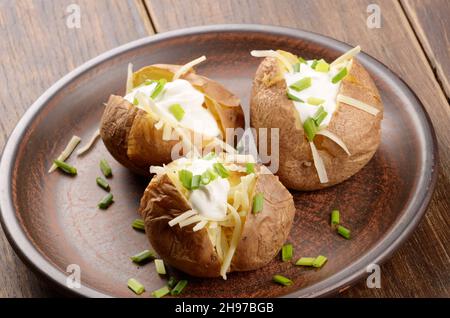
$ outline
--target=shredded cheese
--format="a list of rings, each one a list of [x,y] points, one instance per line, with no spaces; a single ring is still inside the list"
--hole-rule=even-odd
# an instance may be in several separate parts
[[[68,158],[80,142],[81,140],[81,138],[75,135],[74,135],[69,142],[65,148],[62,152],[57,158],[57,160],[64,161]],[[49,174],[57,169],[57,166],[53,163],[49,170],[48,171]]]
[[[162,175],[166,173],[166,168],[161,166],[150,166],[150,173],[160,175]]]
[[[99,136],[100,138],[100,129],[97,129],[92,136],[87,144],[81,148],[77,151],[77,156],[83,155],[85,153],[89,150],[90,150],[92,146],[93,146],[96,141]]]
[[[343,149],[347,154],[349,156],[351,155],[347,147],[341,138],[340,138],[336,135],[330,131],[326,129],[323,129],[315,133],[318,135],[322,135],[328,138],[333,141]]]
[[[192,210],[189,210],[185,212],[176,217],[170,221],[168,222],[169,226],[173,227],[175,225],[191,217],[192,216],[197,214],[197,212]]]
[[[194,66],[197,65],[206,60],[206,56],[202,56],[184,65],[175,73],[173,77],[173,81],[174,81],[179,78],[187,72]]]
[[[164,125],[164,124],[163,120],[160,120],[156,123],[155,123],[154,127],[158,130],[160,130]]]
[[[224,260],[221,266],[220,273],[222,277],[226,280],[227,279],[226,274],[229,269],[230,265],[238,244],[240,238],[242,222],[240,217],[236,210],[235,211],[234,207],[229,204],[228,203],[228,207],[234,220],[235,224],[233,231],[232,238],[224,259]]]
[[[320,183],[326,183],[329,181],[328,178],[324,163],[318,151],[313,142],[309,142],[313,157],[314,164],[319,177]]]
[[[285,66],[289,73],[293,73],[293,68],[291,64],[286,58],[278,52],[277,52],[273,50],[252,50],[250,54],[255,57],[271,57],[276,58],[281,61],[284,66]]]
[[[126,94],[130,93],[132,91],[133,87],[133,65],[134,64],[130,63],[128,65],[127,75],[126,88]]]
[[[202,217],[199,215],[195,215],[190,217],[189,218],[182,221],[178,223],[181,229],[182,228],[191,224],[196,223],[202,221]]]
[[[202,220],[193,227],[193,231],[195,232],[200,230],[203,229],[208,222],[207,220]]]
[[[339,57],[330,64],[331,67],[333,67],[339,64],[352,58],[361,51],[361,47],[358,45],[345,53]]]
[[[344,103],[364,111],[370,114],[375,116],[379,113],[378,109],[359,100],[355,99],[351,97],[340,94],[338,94],[337,97],[337,101],[340,102]]]

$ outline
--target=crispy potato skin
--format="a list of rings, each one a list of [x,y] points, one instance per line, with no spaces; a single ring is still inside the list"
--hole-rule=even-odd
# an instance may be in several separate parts
[[[344,181],[359,171],[372,157],[379,146],[381,135],[381,122],[383,115],[383,107],[379,93],[372,79],[365,69],[355,60],[349,74],[341,84],[340,93],[362,101],[375,107],[381,111],[376,117],[344,103],[339,103],[337,109],[333,115],[328,129],[342,139],[350,151],[351,157],[347,155],[339,146],[329,139],[319,135],[315,137],[315,144],[324,162],[330,182],[321,184],[314,166],[311,151],[300,120],[292,101],[287,98],[285,80],[272,82],[278,72],[279,65],[274,58],[265,58],[257,70],[253,84],[251,99],[251,126],[255,128],[280,128],[279,153],[279,168],[277,174],[284,185],[289,188],[299,190],[314,190],[328,187]]]
[[[172,161],[172,149],[179,141],[173,140],[166,141],[162,140],[163,129],[158,130],[154,127],[156,120],[144,111],[136,107],[120,96],[111,95],[107,103],[101,122],[100,134],[107,149],[119,162],[136,173],[148,176],[150,165],[162,165]],[[190,82],[195,87],[206,95],[212,98],[218,103],[211,111],[219,119],[220,127],[225,134],[227,128],[233,128],[244,127],[244,117],[239,99],[220,84],[203,76],[195,74],[192,70],[180,77]],[[161,75],[172,76],[180,67],[179,65],[157,64],[148,67],[159,70]],[[136,83],[144,81],[145,77],[135,79]]]
[[[196,232],[192,231],[193,225],[182,228],[178,226],[170,227],[168,222],[191,208],[189,203],[176,188],[167,175],[154,176],[141,199],[140,213],[145,222],[147,236],[155,251],[169,264],[193,276],[206,277],[219,277],[221,264],[205,229]],[[257,178],[255,186],[255,193],[264,193],[264,207],[260,213],[248,215],[241,233],[241,238],[231,264],[230,271],[245,271],[258,269],[273,259],[281,248],[289,233],[294,219],[295,209],[292,197],[288,190],[279,182],[277,176],[261,174]]]

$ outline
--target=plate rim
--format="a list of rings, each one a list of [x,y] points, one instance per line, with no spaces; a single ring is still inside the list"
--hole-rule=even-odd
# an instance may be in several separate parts
[[[25,230],[21,225],[13,205],[12,191],[10,182],[18,146],[17,141],[23,139],[28,123],[32,122],[43,106],[61,89],[79,76],[96,66],[123,53],[143,46],[173,38],[217,32],[248,32],[280,34],[294,38],[302,38],[308,40],[312,40],[320,45],[330,43],[338,50],[345,51],[352,47],[346,43],[324,35],[300,29],[262,24],[215,24],[217,25],[197,26],[169,31],[141,38],[127,43],[107,51],[87,61],[65,75],[48,88],[24,113],[9,136],[4,146],[0,163],[0,222],[7,238],[16,253],[26,265],[39,275],[43,275],[52,283],[67,293],[87,297],[113,297],[83,283],[80,289],[70,289],[65,283],[67,278],[66,274],[58,269],[32,243]],[[294,291],[280,297],[320,297],[333,295],[353,284],[366,273],[366,266],[371,263],[380,264],[388,258],[412,233],[424,215],[432,197],[437,182],[439,161],[438,147],[436,135],[432,122],[424,106],[415,93],[403,79],[378,60],[364,52],[360,54],[366,62],[381,66],[382,71],[389,73],[401,84],[416,102],[419,107],[418,114],[423,117],[421,122],[429,128],[424,132],[429,134],[430,147],[431,151],[427,153],[425,166],[431,168],[428,178],[418,181],[417,189],[427,188],[424,194],[412,198],[409,202],[402,217],[396,220],[388,231],[384,233],[385,237],[349,266],[319,282],[305,288]],[[419,179],[424,179],[422,174]]]

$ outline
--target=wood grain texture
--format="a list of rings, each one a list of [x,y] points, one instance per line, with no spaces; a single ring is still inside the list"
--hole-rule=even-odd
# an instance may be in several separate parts
[[[77,1],[65,0],[54,1],[38,0],[34,1],[24,0],[20,1],[0,1],[0,61],[0,79],[2,86],[0,93],[0,150],[4,146],[6,139],[23,113],[50,85],[77,66],[101,53],[117,46],[147,35],[153,32],[143,5],[139,0],[98,0],[94,1],[86,0]],[[14,253],[1,230],[0,231],[0,297],[40,297],[57,295],[54,291],[45,285],[30,272]],[[66,26],[67,6],[75,2],[80,6],[81,20],[81,28],[70,29]]]
[[[450,12],[450,2],[446,0],[402,0],[401,3],[428,58],[446,94],[447,98],[450,98],[450,24],[449,20]]]
[[[412,237],[382,267],[382,288],[378,290],[366,288],[364,280],[341,295],[351,297],[450,297],[450,260],[448,247],[450,242],[449,219],[450,199],[450,133],[448,126],[450,119],[450,108],[443,92],[440,88],[424,53],[399,3],[395,1],[387,0],[376,1],[381,8],[382,22],[380,29],[370,29],[366,26],[367,6],[374,2],[370,0],[333,1],[319,0],[305,0],[301,1],[281,0],[274,1],[228,0],[217,2],[202,0],[144,0],[157,32],[191,26],[224,23],[258,23],[284,26],[302,29],[323,34],[354,45],[360,44],[364,51],[378,59],[388,66],[410,85],[424,104],[431,118],[437,133],[440,150],[440,160],[441,168],[436,192],[426,215]],[[440,10],[431,0],[427,11]]]

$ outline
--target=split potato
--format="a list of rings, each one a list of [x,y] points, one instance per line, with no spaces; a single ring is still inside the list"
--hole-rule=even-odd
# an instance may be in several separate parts
[[[217,135],[201,136],[200,145],[196,144],[199,151],[218,140],[224,141],[226,137],[226,129],[244,127],[244,117],[239,99],[220,84],[206,77],[196,74],[193,68],[189,68],[175,80],[184,83],[182,87],[186,87],[186,81],[190,84],[187,90],[173,93],[168,97],[179,109],[171,114],[168,110],[172,111],[169,106],[162,114],[156,98],[149,98],[150,94],[144,94],[143,101],[136,98],[136,92],[133,99],[128,98],[129,94],[151,85],[156,90],[158,85],[162,83],[167,86],[175,82],[174,76],[183,66],[166,64],[155,64],[143,68],[129,75],[128,84],[128,91],[126,96],[111,95],[107,103],[101,120],[100,135],[106,147],[113,157],[123,165],[142,175],[149,175],[149,166],[154,165],[161,165],[172,161],[172,151],[179,140],[192,146],[194,142],[194,132],[191,128],[180,123],[173,117],[180,116],[188,117],[190,104],[189,98],[198,99],[198,92],[203,96],[201,106],[208,118],[213,118],[212,122],[218,131]],[[165,103],[164,87],[158,97],[161,103]],[[191,117],[197,116],[198,110]],[[195,127],[194,123],[190,125]]]
[[[380,143],[383,106],[378,90],[367,71],[353,56],[360,49],[357,47],[330,64],[323,60],[314,60],[306,61],[288,52],[282,51],[253,51],[252,56],[265,57],[256,71],[251,96],[251,126],[255,128],[258,136],[258,128],[279,129],[279,167],[276,173],[287,188],[299,190],[313,190],[325,188],[339,183],[349,178],[365,166],[375,153]]]
[[[255,270],[265,265],[275,257],[288,237],[295,213],[293,198],[289,192],[267,168],[256,164],[234,163],[218,157],[212,159],[179,159],[164,167],[159,167],[141,199],[139,211],[145,223],[146,233],[153,248],[165,262],[191,275],[199,277],[225,277],[228,272]],[[191,180],[195,179],[195,173],[206,174],[211,173],[216,176],[206,184],[200,183],[199,187],[187,188],[185,176],[181,171],[192,171]],[[223,214],[213,213],[221,210]]]

